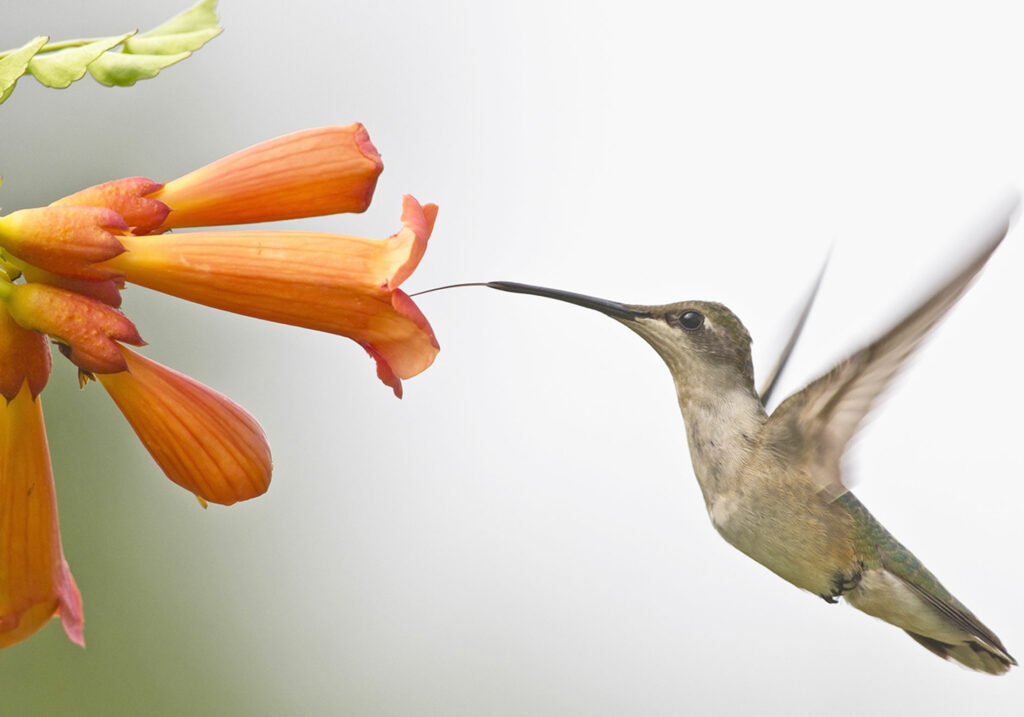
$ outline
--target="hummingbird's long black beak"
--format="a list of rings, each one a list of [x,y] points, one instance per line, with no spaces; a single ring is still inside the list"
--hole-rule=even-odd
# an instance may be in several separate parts
[[[621,303],[581,294],[560,290],[507,281],[496,281],[484,283],[488,287],[508,292],[528,294],[549,298],[573,304],[598,311],[613,318],[633,320],[639,317],[648,315],[646,312]]]

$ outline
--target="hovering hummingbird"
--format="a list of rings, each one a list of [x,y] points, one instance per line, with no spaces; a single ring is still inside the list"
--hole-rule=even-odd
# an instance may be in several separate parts
[[[686,429],[691,460],[713,525],[727,542],[789,582],[834,604],[841,597],[857,609],[904,629],[914,640],[937,655],[982,672],[1001,674],[1017,663],[996,635],[946,589],[905,546],[896,540],[846,487],[840,462],[845,449],[879,396],[938,321],[956,303],[1009,230],[1006,221],[958,273],[887,332],[784,401],[769,416],[765,403],[803,324],[813,293],[780,361],[761,396],[755,391],[750,336],[740,320],[723,304],[688,300],[659,306],[626,304],[554,289],[503,281],[475,285],[557,299],[601,312],[635,331],[657,351],[671,372]]]

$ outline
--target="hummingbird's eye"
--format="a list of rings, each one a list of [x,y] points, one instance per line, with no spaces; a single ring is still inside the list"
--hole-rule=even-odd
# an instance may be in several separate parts
[[[688,310],[681,313],[677,319],[679,325],[684,329],[688,331],[693,331],[698,329],[704,324],[704,315],[694,310]]]

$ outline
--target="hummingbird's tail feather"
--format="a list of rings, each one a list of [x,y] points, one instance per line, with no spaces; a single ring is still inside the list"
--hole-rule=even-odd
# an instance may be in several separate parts
[[[971,669],[997,675],[1007,672],[1011,666],[1017,665],[1017,661],[1005,652],[977,642],[969,642],[965,644],[950,644],[906,630],[907,634],[917,642],[933,653],[944,659],[951,659]]]
[[[858,609],[901,628],[926,649],[943,658],[953,660],[971,669],[996,675],[1004,673],[1018,663],[1007,651],[997,636],[941,585],[911,553],[907,552],[900,556],[889,554],[889,566],[864,570],[856,587],[843,595],[848,603]]]
[[[954,660],[972,669],[997,674],[1005,673],[1012,666],[1017,665],[1016,660],[1008,653],[998,637],[958,601],[936,582],[938,589],[947,594],[945,599],[914,582],[906,581],[907,586],[945,618],[969,635],[970,639],[962,643],[951,644],[906,630],[917,642],[941,657]]]
[[[933,653],[945,659],[953,660],[971,669],[996,675],[1005,673],[1017,663],[994,634],[937,582],[909,553],[906,559],[916,564],[917,580],[926,580],[931,584],[926,588],[886,569],[873,569],[863,572],[859,584],[844,596],[848,603],[860,610],[901,628],[917,642]]]
[[[840,497],[837,502],[849,511],[858,526],[861,564],[864,568],[855,587],[842,595],[851,606],[903,629],[917,642],[938,656],[955,661],[969,668],[992,674],[1002,674],[1017,664],[997,636],[939,582],[937,578],[904,546],[889,533],[850,492]]]

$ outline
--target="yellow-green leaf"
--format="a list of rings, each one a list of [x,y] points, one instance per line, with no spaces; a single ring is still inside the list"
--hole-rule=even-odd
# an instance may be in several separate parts
[[[216,0],[201,0],[197,4],[157,27],[139,36],[139,38],[145,38],[168,35],[174,35],[202,30],[216,29],[219,34],[220,29],[216,12]]]
[[[64,88],[83,77],[89,65],[105,52],[125,41],[134,33],[127,33],[122,35],[94,40],[83,46],[69,48],[55,52],[38,54],[28,62],[28,71],[44,85],[55,88]]]
[[[48,42],[49,38],[45,36],[39,36],[17,49],[12,51],[0,58],[0,103],[6,100],[13,90],[18,80],[25,72],[32,57]]]
[[[89,65],[88,70],[95,80],[107,86],[130,86],[140,79],[148,79],[156,76],[161,70],[190,56],[190,51],[171,55],[140,55],[125,53],[107,53],[102,55]]]
[[[189,32],[155,36],[149,35],[132,38],[125,43],[125,49],[127,53],[136,54],[149,54],[153,55],[176,54],[183,52],[190,52],[198,49],[222,32],[222,28],[216,27],[201,29]]]
[[[0,104],[10,95],[20,77],[30,71],[44,86],[64,88],[83,77],[87,69],[96,80],[105,85],[129,86],[140,80],[154,77],[163,69],[184,59],[222,32],[216,12],[217,0],[201,0],[193,6],[149,32],[139,35],[132,32],[115,37],[50,43],[47,37],[40,36],[18,49],[0,53]],[[119,45],[124,45],[120,52],[112,49]]]

